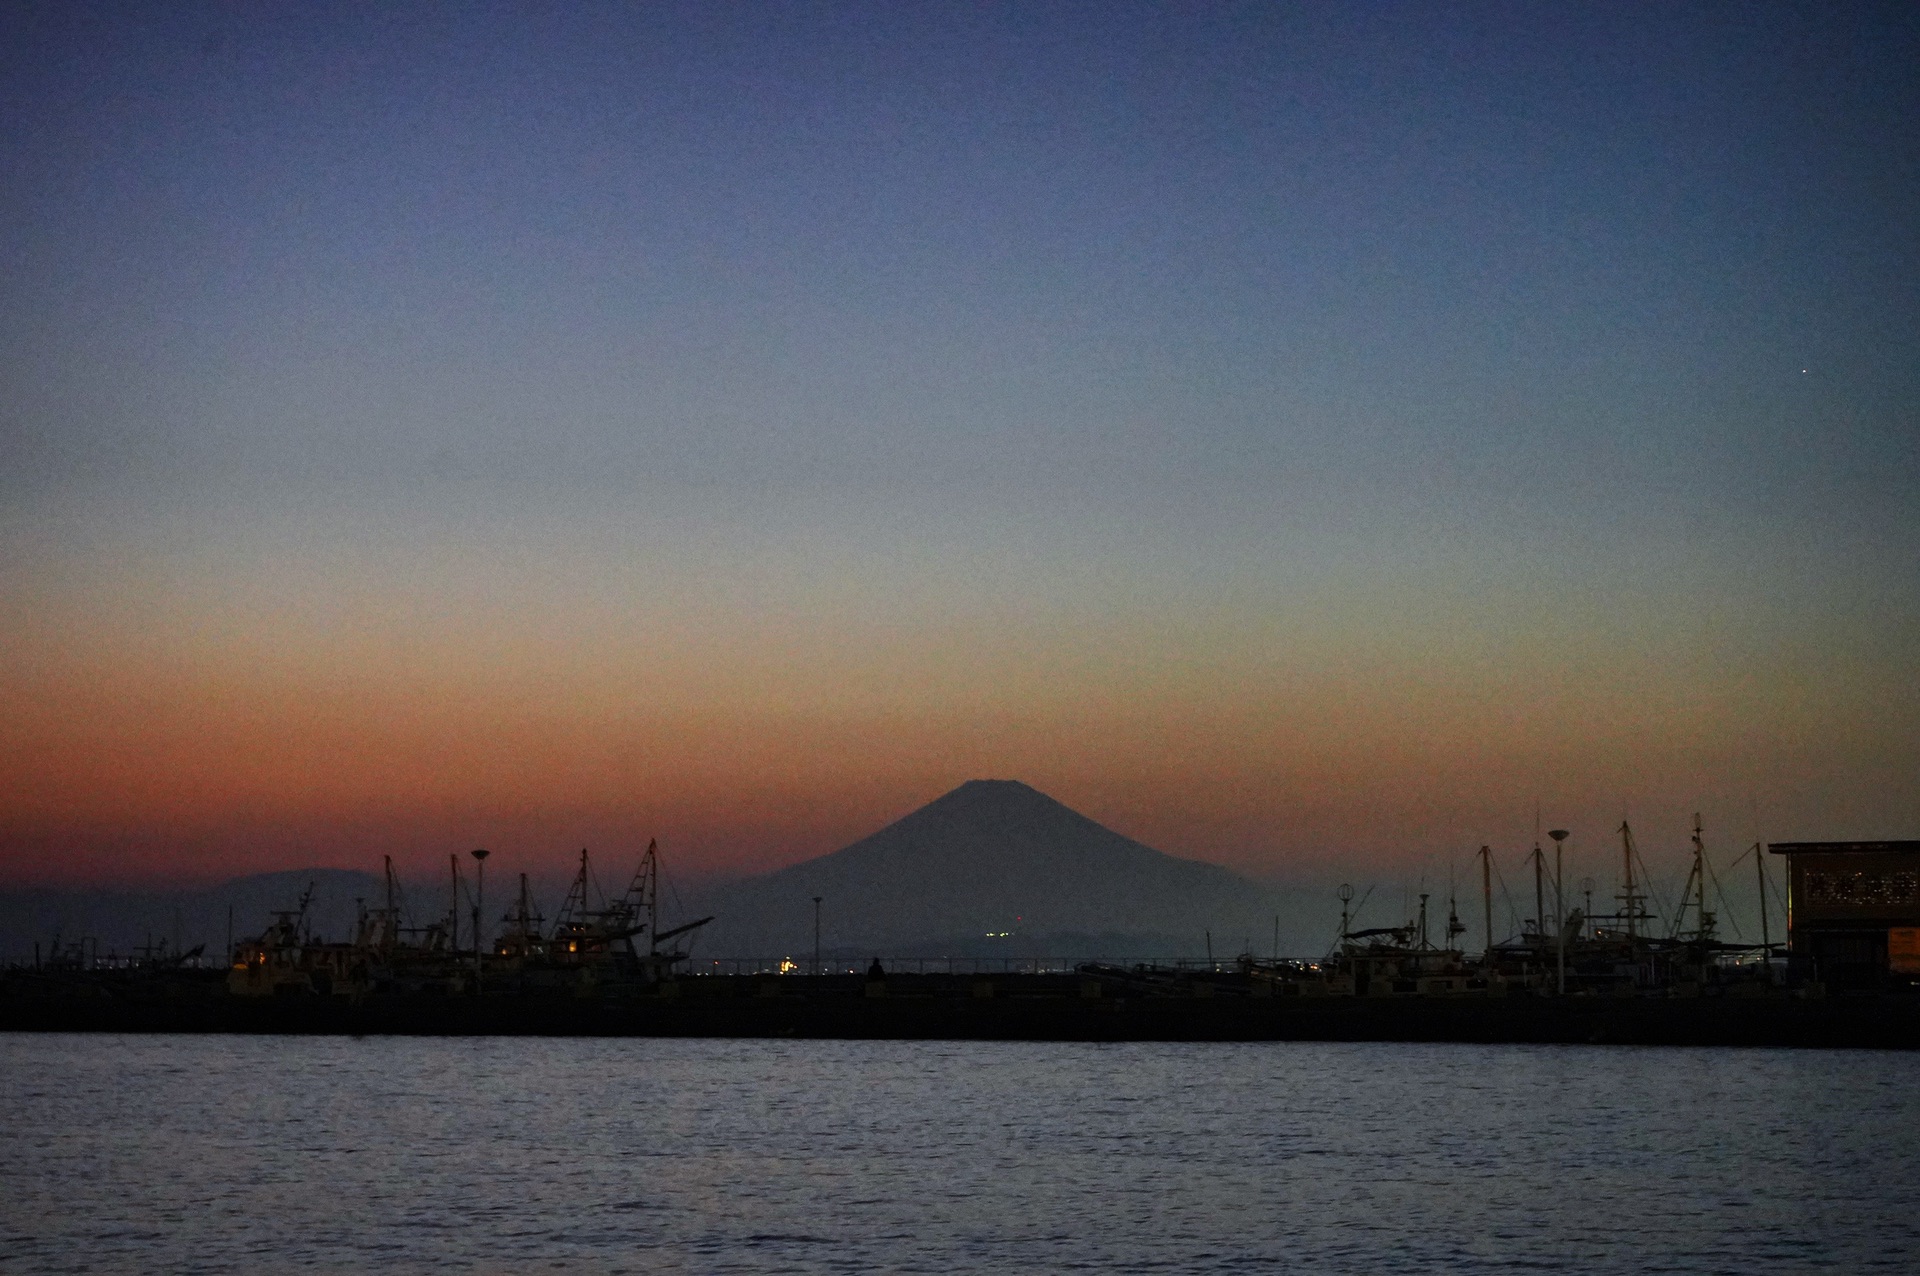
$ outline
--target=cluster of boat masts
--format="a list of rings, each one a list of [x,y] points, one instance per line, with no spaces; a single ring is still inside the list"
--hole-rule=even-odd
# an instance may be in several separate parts
[[[1773,982],[1778,951],[1769,934],[1767,899],[1773,893],[1758,843],[1727,868],[1731,871],[1751,854],[1760,891],[1760,943],[1724,940],[1708,891],[1727,901],[1694,816],[1691,866],[1678,906],[1662,928],[1642,884],[1652,881],[1627,822],[1620,826],[1622,877],[1613,913],[1593,912],[1591,879],[1582,881],[1583,907],[1572,907],[1565,877],[1565,830],[1551,830],[1552,856],[1537,841],[1527,860],[1533,870],[1534,911],[1509,938],[1495,941],[1494,883],[1518,916],[1490,847],[1479,850],[1485,931],[1480,954],[1471,956],[1461,942],[1469,930],[1450,891],[1442,941],[1430,936],[1429,894],[1420,894],[1417,914],[1398,926],[1355,928],[1369,897],[1342,885],[1340,936],[1321,962],[1260,961],[1243,954],[1238,964],[1251,979],[1289,993],[1358,996],[1494,993],[1675,993]],[[660,929],[660,851],[650,842],[625,890],[612,898],[597,890],[586,850],[553,927],[536,910],[525,874],[489,940],[483,934],[486,850],[471,851],[472,869],[450,855],[446,912],[422,925],[408,925],[409,909],[389,856],[385,862],[384,899],[377,908],[359,900],[352,938],[330,942],[312,933],[313,886],[256,937],[228,943],[227,989],[248,997],[284,995],[613,989],[665,984],[690,954],[680,946],[713,917]],[[159,970],[198,961],[199,952],[150,951],[127,967]],[[67,952],[56,943],[52,967],[93,968],[81,944]]]
[[[450,856],[448,909],[444,915],[419,926],[405,925],[406,904],[389,856],[385,861],[385,899],[379,908],[359,901],[353,938],[339,943],[316,938],[308,920],[314,888],[303,893],[296,909],[273,912],[274,922],[257,938],[230,945],[229,992],[243,996],[318,994],[356,995],[374,991],[451,992],[590,987],[599,983],[656,982],[689,954],[672,944],[712,921],[711,916],[665,930],[659,928],[660,865],[657,844],[651,841],[626,889],[617,897],[597,899],[587,850],[551,931],[533,903],[526,874],[519,874],[518,892],[490,942],[483,939],[485,850],[474,850],[471,889],[458,855]],[[468,916],[464,948],[461,921]]]
[[[1731,983],[1773,982],[1776,950],[1769,933],[1767,901],[1771,888],[1759,843],[1729,865],[1729,871],[1752,855],[1760,894],[1761,937],[1758,944],[1728,942],[1719,931],[1719,913],[1709,905],[1709,886],[1726,907],[1725,892],[1706,853],[1698,814],[1692,829],[1692,863],[1678,906],[1662,929],[1641,886],[1651,880],[1628,823],[1620,824],[1622,878],[1613,913],[1593,913],[1591,878],[1582,882],[1584,907],[1571,906],[1564,875],[1566,830],[1551,830],[1552,862],[1538,841],[1526,859],[1534,873],[1534,915],[1522,920],[1519,934],[1495,941],[1494,883],[1499,873],[1489,846],[1479,851],[1485,932],[1480,956],[1471,958],[1460,942],[1469,930],[1450,894],[1443,943],[1429,937],[1429,894],[1420,894],[1418,915],[1399,926],[1354,929],[1365,895],[1356,906],[1352,886],[1341,885],[1342,925],[1334,949],[1313,971],[1329,992],[1362,995],[1523,990],[1561,993],[1701,990]],[[1503,879],[1499,888],[1513,907]]]

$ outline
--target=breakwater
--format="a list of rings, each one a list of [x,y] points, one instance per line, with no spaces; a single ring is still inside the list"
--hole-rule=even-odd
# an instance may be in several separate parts
[[[0,1030],[296,1034],[497,1035],[1100,1041],[1388,1041],[1920,1049],[1920,997],[1904,994],[1834,997],[1791,995],[1672,997],[1304,997],[1260,995],[1225,978],[1148,992],[1074,975],[822,977],[788,976],[698,976],[638,987],[446,996],[415,994],[250,998],[230,996],[216,980],[194,979],[85,985],[15,981],[0,998]]]

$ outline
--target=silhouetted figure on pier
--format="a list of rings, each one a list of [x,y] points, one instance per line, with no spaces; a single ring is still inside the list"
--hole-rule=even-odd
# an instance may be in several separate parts
[[[867,979],[872,980],[880,980],[885,978],[885,971],[879,959],[875,956],[867,971]]]

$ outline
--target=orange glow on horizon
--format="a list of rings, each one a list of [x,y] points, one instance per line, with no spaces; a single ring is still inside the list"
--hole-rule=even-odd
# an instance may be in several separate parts
[[[354,676],[271,665],[43,648],[6,682],[0,868],[11,882],[197,879],[319,863],[363,867],[390,853],[407,870],[431,871],[447,848],[486,844],[535,867],[557,868],[578,844],[637,845],[660,835],[686,872],[751,872],[837,849],[971,777],[1019,778],[1156,848],[1264,873],[1405,860],[1521,834],[1534,794],[1613,822],[1624,794],[1655,806],[1698,804],[1702,787],[1739,809],[1763,794],[1773,809],[1807,802],[1780,781],[1855,795],[1883,773],[1898,720],[1855,714],[1851,747],[1821,756],[1756,745],[1742,724],[1772,715],[1777,736],[1811,732],[1807,705],[1755,703],[1737,687],[1682,692],[1654,676],[1570,679],[1535,695],[1514,675],[1459,670],[1450,678],[1359,658],[1322,680],[1236,657],[1117,670],[1096,667],[1049,685],[1027,676],[994,693],[988,676],[930,672],[931,696],[899,694],[899,669],[861,679],[833,673],[845,701],[836,707],[802,657],[764,657],[754,677],[731,689],[709,671],[697,694],[631,680],[616,688],[550,669],[490,680],[467,673],[424,678],[369,662]],[[763,696],[766,681],[783,679],[788,695]]]

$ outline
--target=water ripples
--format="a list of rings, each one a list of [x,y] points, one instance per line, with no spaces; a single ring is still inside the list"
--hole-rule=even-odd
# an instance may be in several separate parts
[[[1920,1243],[1920,1059],[1908,1054],[1393,1044],[1128,1045],[615,1040],[36,1036],[0,1036],[0,1263],[8,1272],[241,1272],[272,1264],[322,1271],[862,1272],[1693,1272],[1912,1271]]]

